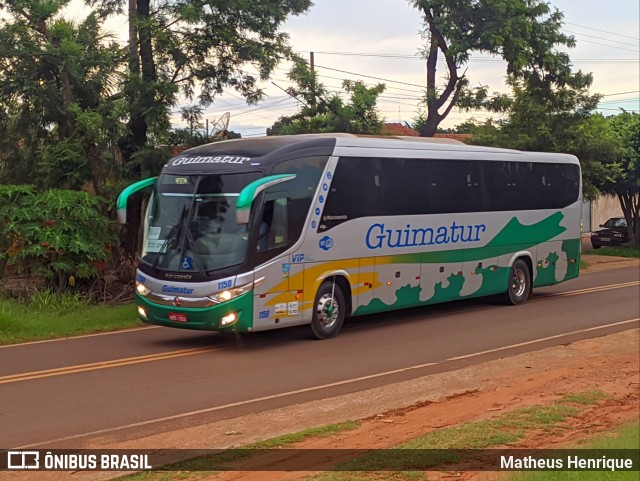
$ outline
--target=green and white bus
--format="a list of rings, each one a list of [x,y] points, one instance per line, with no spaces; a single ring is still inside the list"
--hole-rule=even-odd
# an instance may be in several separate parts
[[[508,303],[519,306],[530,297],[532,288],[555,284],[578,276],[582,195],[579,159],[567,154],[537,153],[465,145],[456,141],[402,137],[370,137],[342,134],[269,137],[223,141],[191,149],[168,161],[158,178],[147,179],[124,189],[118,200],[119,221],[125,222],[127,197],[145,187],[154,187],[146,214],[136,285],[136,301],[140,318],[147,323],[173,327],[219,331],[250,332],[308,324],[314,337],[322,339],[337,335],[346,317],[502,293]]]

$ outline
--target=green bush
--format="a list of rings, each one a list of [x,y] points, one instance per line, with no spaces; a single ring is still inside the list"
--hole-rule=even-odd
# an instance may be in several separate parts
[[[98,273],[97,266],[108,257],[111,246],[115,240],[112,223],[101,211],[105,201],[100,197],[79,191],[52,189],[38,193],[33,186],[0,185],[0,220],[0,251],[0,274],[6,270],[17,274],[43,275],[59,293],[63,290],[70,278],[90,278]]]

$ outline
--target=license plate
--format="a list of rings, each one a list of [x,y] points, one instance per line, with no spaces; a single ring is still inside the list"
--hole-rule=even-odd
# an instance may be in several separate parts
[[[168,316],[169,320],[176,322],[187,322],[188,320],[187,315],[183,313],[178,313],[170,312]]]
[[[612,240],[609,238],[601,238],[601,240],[600,238],[601,242],[609,242]]]

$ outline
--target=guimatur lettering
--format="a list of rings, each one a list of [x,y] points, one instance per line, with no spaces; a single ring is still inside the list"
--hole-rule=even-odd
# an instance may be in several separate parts
[[[230,156],[195,156],[193,157],[180,157],[172,161],[171,165],[177,166],[178,165],[191,164],[212,163],[235,164],[241,164],[252,159],[248,157]]]
[[[393,248],[399,248],[421,246],[439,244],[446,244],[462,242],[479,242],[482,233],[486,232],[486,225],[482,224],[468,225],[459,225],[454,221],[451,226],[429,227],[413,227],[408,223],[404,229],[386,229],[385,224],[381,223],[374,224],[368,229],[365,240],[366,246],[370,249]]]

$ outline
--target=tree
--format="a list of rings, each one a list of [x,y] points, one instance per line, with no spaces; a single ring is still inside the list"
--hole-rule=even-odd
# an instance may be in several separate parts
[[[114,147],[121,128],[119,105],[111,96],[118,87],[119,75],[118,68],[123,49],[102,34],[96,16],[91,14],[77,24],[60,17],[60,10],[68,4],[70,0],[53,0],[46,2],[34,0],[18,0],[10,2],[0,2],[0,13],[5,17],[0,23],[0,180],[7,183],[35,183],[40,187],[84,188],[99,193],[106,182],[119,174]]]
[[[129,75],[125,90],[129,105],[129,133],[120,143],[125,159],[140,163],[142,158],[150,156],[145,150],[149,134],[155,128],[168,129],[168,110],[176,101],[176,95],[179,91],[188,99],[198,98],[201,105],[207,105],[226,88],[238,90],[250,103],[259,100],[263,94],[256,82],[267,78],[281,59],[290,54],[286,36],[279,29],[288,16],[302,13],[310,7],[311,0],[256,0],[249,2],[242,0],[162,0],[153,2],[153,9],[150,0],[86,0],[89,4],[97,7],[102,15],[122,14],[127,6],[129,18]]]
[[[636,247],[640,247],[640,114],[623,111],[619,114],[606,119],[614,133],[619,137],[622,146],[621,155],[614,160],[602,164],[606,175],[603,175],[597,185],[601,192],[617,196],[627,222],[627,226],[630,242]]]
[[[199,129],[203,127],[201,120],[202,118],[203,110],[200,106],[194,105],[190,106],[186,106],[181,108],[181,118],[188,123],[190,136],[194,136],[193,135],[194,128]]]
[[[548,4],[539,0],[411,0],[411,4],[419,10],[424,17],[426,45],[423,52],[427,66],[426,99],[427,115],[421,132],[422,136],[432,136],[456,104],[463,108],[484,108],[488,106],[495,110],[508,108],[509,100],[505,95],[488,96],[487,88],[470,89],[466,65],[472,53],[486,53],[502,57],[507,63],[506,75],[510,80],[525,89],[543,93],[558,88],[579,86],[589,79],[580,72],[572,73],[568,55],[555,49],[560,46],[574,47],[574,39],[561,33],[563,14],[556,9],[552,11]],[[444,57],[447,67],[444,89],[439,89],[437,83],[437,65],[440,54]]]
[[[360,81],[343,81],[343,87],[349,96],[349,101],[345,102],[338,93],[329,93],[323,84],[318,83],[316,73],[310,69],[307,63],[301,59],[297,59],[288,76],[296,85],[287,89],[288,94],[302,103],[300,111],[296,115],[280,117],[271,128],[267,130],[267,135],[283,135],[305,133],[318,133],[339,132],[373,134],[380,134],[383,124],[376,107],[377,97],[386,89],[383,83],[370,88]]]
[[[311,6],[310,0],[164,0],[84,0],[88,4],[96,7],[102,17],[123,13],[127,9],[129,25],[128,60],[128,72],[124,87],[128,116],[126,133],[118,142],[127,169],[126,176],[131,180],[157,174],[167,157],[166,152],[153,146],[151,141],[162,138],[170,128],[169,113],[172,106],[176,104],[178,92],[190,100],[196,97],[201,105],[206,106],[225,89],[235,89],[251,103],[260,99],[263,93],[257,84],[258,80],[267,78],[281,59],[289,55],[288,36],[279,30],[288,15],[300,14]],[[136,251],[141,213],[141,197],[137,195],[130,200],[130,219],[121,240],[125,250],[131,254]]]

